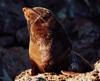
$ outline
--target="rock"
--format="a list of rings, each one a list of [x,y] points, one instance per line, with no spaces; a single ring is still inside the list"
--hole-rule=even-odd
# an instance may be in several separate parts
[[[98,49],[97,52],[98,57],[100,57],[100,49]]]
[[[89,8],[85,2],[85,0],[82,1],[78,0],[75,1],[71,0],[65,0],[66,6],[65,4],[66,8],[66,12],[67,18],[76,18],[74,17],[82,16],[87,17],[87,16],[91,17],[91,14]]]
[[[40,1],[40,4],[41,6],[51,9],[53,12],[58,12],[65,5],[65,1],[63,0],[58,1],[58,0],[50,0],[51,1],[43,0],[41,1],[41,0],[39,0]],[[55,7],[55,5],[57,6]],[[57,4],[57,5],[56,4]]]
[[[19,24],[17,23],[19,22],[13,19],[9,18],[7,19],[5,19],[5,23],[3,31],[5,34],[15,35],[15,33],[17,30],[19,26],[18,27]]]
[[[90,63],[92,58],[92,63],[94,63],[98,57],[97,53],[96,53],[98,45],[97,47],[96,43],[100,41],[96,41],[100,38],[99,27],[97,26],[92,22],[84,18],[80,17],[81,18],[77,18],[72,21],[71,24],[68,29],[71,31],[68,32],[71,37],[72,46],[73,50],[79,53],[84,57],[85,57]]]
[[[67,11],[66,15],[67,13],[67,17],[72,18],[81,16],[91,18],[97,17],[99,15],[100,11],[99,12],[100,7],[99,2],[100,4],[100,1],[88,0],[84,0],[82,1],[78,0],[72,1],[74,0],[65,0],[66,6],[65,4],[66,8],[66,13]]]
[[[25,49],[21,47],[11,47],[13,48],[5,49],[0,49],[0,55],[2,55],[2,57],[3,69],[5,69],[10,77],[12,78],[16,77],[14,76],[17,75],[24,70],[30,68],[30,63],[28,57],[28,53],[27,49]]]
[[[19,4],[14,3],[14,1],[10,1],[2,0],[0,2],[0,19],[1,17],[0,22],[1,23],[3,24],[0,24],[1,27],[2,25],[2,29],[0,31],[2,30],[3,34],[6,34],[15,35],[15,33],[18,29],[19,28],[20,28],[21,23],[23,20],[24,19],[21,10],[22,12],[21,7],[21,5]]]
[[[97,72],[97,70],[100,71],[100,60],[99,60],[95,63],[94,67]]]
[[[3,64],[2,63],[2,59],[0,59],[0,77],[4,76],[3,75],[3,70],[2,72],[3,67],[2,69]],[[1,81],[1,77],[0,79]],[[0,56],[0,58],[1,58],[1,57]]]
[[[3,34],[3,30],[4,24],[2,16],[0,16],[0,34]]]
[[[25,26],[25,28],[19,29],[16,34],[16,38],[19,45],[26,46],[28,47],[29,41],[29,35],[28,30]]]
[[[100,60],[96,62],[94,66],[95,66],[94,70],[90,72],[84,73],[78,73],[68,72],[67,71],[65,75],[61,74],[58,75],[54,73],[45,73],[39,74],[35,76],[32,76],[31,73],[31,69],[29,69],[25,71],[24,71],[16,77],[14,81],[99,81],[100,79]],[[70,74],[66,75],[68,73]]]
[[[16,75],[16,79],[17,79],[23,78],[24,80],[23,76],[25,75],[25,77],[28,77],[32,75],[31,71],[33,70],[31,69],[27,69],[29,70],[26,70],[22,72],[17,76]]]
[[[12,81],[11,77],[10,77],[7,72],[3,67],[2,72],[3,70],[3,75],[0,77],[1,81]]]
[[[0,37],[0,47],[9,47],[14,45],[15,44],[15,40],[13,36],[4,36]]]

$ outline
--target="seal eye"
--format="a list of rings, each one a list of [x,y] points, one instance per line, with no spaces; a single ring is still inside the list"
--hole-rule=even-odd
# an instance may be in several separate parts
[[[48,20],[50,18],[51,14],[49,13],[45,14],[41,17],[45,20]]]

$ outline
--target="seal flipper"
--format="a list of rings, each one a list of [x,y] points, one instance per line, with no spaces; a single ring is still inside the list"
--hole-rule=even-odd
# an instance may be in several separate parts
[[[92,65],[89,64],[87,60],[86,60],[81,56],[77,53],[73,51],[72,50],[71,54],[68,55],[68,71],[78,72],[83,73],[88,72],[93,70],[93,69]]]

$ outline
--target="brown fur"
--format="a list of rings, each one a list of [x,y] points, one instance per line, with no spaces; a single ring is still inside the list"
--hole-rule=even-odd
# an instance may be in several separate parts
[[[60,23],[55,19],[53,13],[49,10],[44,8],[38,7],[34,7],[36,8],[31,9],[33,8],[23,8],[23,9],[25,16],[26,20],[27,18],[28,27],[30,35],[29,53],[29,56],[32,63],[33,69],[33,73],[35,73],[48,71],[59,72],[62,70],[60,69],[65,69],[67,64],[66,63],[65,61],[67,60],[67,56],[70,51],[71,45],[65,32]],[[35,67],[38,69],[37,72],[36,72]]]
[[[25,18],[26,18],[28,26],[29,33],[30,35],[29,52],[29,57],[31,61],[32,65],[32,73],[35,74],[39,73],[40,72],[54,72],[58,73],[62,70],[67,70],[69,69],[74,71],[83,72],[92,70],[92,68],[86,61],[76,54],[74,53],[72,54],[70,53],[71,49],[71,45],[68,37],[61,24],[57,21],[55,17],[51,11],[45,8],[40,7],[37,7],[33,8],[23,8]]]

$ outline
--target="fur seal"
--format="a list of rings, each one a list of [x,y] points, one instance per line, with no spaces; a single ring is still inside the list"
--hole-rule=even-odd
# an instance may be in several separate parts
[[[69,38],[61,24],[59,23],[52,12],[52,11],[49,10],[45,8],[41,7],[28,8],[24,7],[26,8],[23,8],[24,15],[27,21],[29,33],[30,34],[29,51],[29,57],[31,61],[32,65],[32,73],[35,74],[42,72],[54,72],[58,73],[62,71],[60,70],[64,70],[67,71],[69,67],[67,66],[74,67],[69,65],[71,65],[71,63],[69,62],[71,57],[76,55],[70,54],[71,52],[71,44],[69,40]],[[84,62],[85,65],[88,66],[89,70],[91,69],[91,66],[83,61],[80,62]],[[74,70],[77,68],[77,66],[75,69],[71,68]],[[77,57],[81,58],[78,56],[77,56]],[[79,67],[82,68],[84,67]],[[80,71],[81,72],[83,69]],[[75,62],[77,62],[76,60]]]

